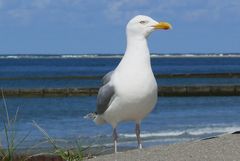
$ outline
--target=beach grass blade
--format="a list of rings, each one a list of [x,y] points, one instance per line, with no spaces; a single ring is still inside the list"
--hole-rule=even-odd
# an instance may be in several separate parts
[[[41,127],[34,121],[33,120],[33,125],[43,134],[47,141],[48,142],[53,146],[54,150],[53,154],[54,154],[61,157],[63,159],[67,161],[79,161],[83,160],[83,152],[88,149],[89,149],[89,147],[85,148],[82,148],[79,141],[76,141],[75,144],[76,144],[73,148],[67,149],[57,144],[56,140],[49,136],[49,134]]]
[[[1,92],[3,103],[5,114],[0,113],[1,117],[1,120],[3,124],[3,128],[4,138],[1,138],[0,141],[0,160],[3,161],[12,161],[16,155],[16,151],[19,146],[25,141],[30,134],[30,130],[28,134],[23,137],[19,139],[16,139],[17,134],[16,131],[15,127],[18,115],[19,110],[19,106],[17,109],[15,114],[13,118],[11,119],[9,115],[7,103],[2,89],[1,88]],[[4,147],[2,143],[3,139],[6,140],[6,148]]]

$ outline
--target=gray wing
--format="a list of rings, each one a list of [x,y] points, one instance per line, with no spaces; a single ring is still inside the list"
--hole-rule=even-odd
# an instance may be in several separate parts
[[[109,72],[103,77],[102,81],[103,85],[107,84],[111,79],[112,73],[113,75],[114,70]]]
[[[115,92],[114,91],[114,86],[107,84],[106,84],[100,88],[98,93],[97,100],[97,109],[96,113],[99,114],[103,114],[107,109],[111,103],[114,97]]]

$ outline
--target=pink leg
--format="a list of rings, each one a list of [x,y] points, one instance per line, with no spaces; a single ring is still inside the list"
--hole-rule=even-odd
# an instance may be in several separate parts
[[[115,127],[113,130],[113,136],[114,148],[114,152],[117,153],[117,141],[118,137],[117,132]]]
[[[138,144],[138,148],[141,149],[142,149],[142,147],[140,135],[140,124],[138,123],[136,123],[135,133],[136,133],[137,140]]]

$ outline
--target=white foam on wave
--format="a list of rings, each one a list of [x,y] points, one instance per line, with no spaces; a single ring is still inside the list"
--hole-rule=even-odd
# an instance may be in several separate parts
[[[19,57],[20,56],[13,55],[10,55],[6,56],[0,56],[0,58],[5,59],[18,59]]]
[[[238,126],[233,126],[229,127],[209,127],[197,129],[193,129],[188,131],[189,134],[192,135],[202,135],[206,134],[219,133],[232,133],[236,131],[239,131],[240,129],[240,127]]]
[[[96,58],[100,56],[97,54],[77,54],[69,55],[71,54],[67,54],[65,55],[61,55],[61,58]]]
[[[122,54],[19,54],[13,55],[15,54],[10,54],[8,55],[0,55],[0,58],[3,59],[19,59],[24,58],[33,59],[44,58],[48,59],[55,58],[60,58],[64,59],[73,58],[120,58],[124,55]],[[199,54],[193,53],[195,54],[190,53],[186,54],[173,54],[175,53],[167,54],[162,54],[154,53],[150,55],[153,58],[164,58],[185,57],[240,57],[240,53],[215,53],[203,54]]]
[[[142,138],[157,137],[173,136],[178,136],[184,134],[184,131],[170,131],[168,132],[163,132],[147,133],[142,133],[141,136]],[[121,134],[119,135],[125,137],[130,138],[134,138],[137,136],[134,134]]]
[[[240,126],[221,127],[213,127],[209,126],[211,127],[197,128],[198,129],[194,128],[184,130],[172,131],[155,132],[153,133],[142,133],[141,136],[142,138],[159,137],[175,137],[187,134],[188,135],[196,136],[212,134],[213,134],[232,133],[240,130]],[[120,136],[128,138],[133,138],[137,136],[133,133],[127,133],[125,134],[120,134]]]
[[[2,55],[1,54],[0,59],[50,59],[57,58],[61,58],[61,56],[59,55],[46,55],[42,54],[44,55],[38,55],[30,54],[28,55]]]

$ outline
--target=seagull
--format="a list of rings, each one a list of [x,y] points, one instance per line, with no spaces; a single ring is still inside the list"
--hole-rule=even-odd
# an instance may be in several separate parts
[[[153,109],[156,104],[158,96],[158,86],[151,67],[150,55],[147,42],[147,39],[150,33],[158,29],[168,30],[172,28],[170,24],[166,22],[158,22],[147,16],[143,15],[138,15],[131,19],[128,23],[126,27],[127,45],[125,53],[122,59],[116,68],[105,75],[102,80],[103,84],[99,91],[98,90],[96,112],[86,115],[85,118],[90,118],[97,124],[102,124],[107,123],[111,125],[113,129],[113,134],[114,152],[117,153],[117,147],[118,137],[116,129],[118,123],[125,121],[133,121],[136,123],[135,130],[139,150],[142,149],[140,134],[140,126],[141,120],[147,116]]]

